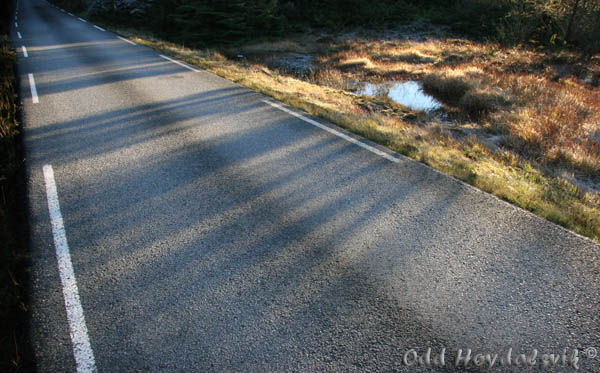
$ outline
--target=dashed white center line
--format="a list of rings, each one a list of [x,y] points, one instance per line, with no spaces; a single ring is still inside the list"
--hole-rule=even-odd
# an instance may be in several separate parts
[[[276,108],[302,120],[306,122],[324,130],[332,134],[358,146],[395,163],[397,163],[401,160],[383,151],[362,142],[341,132],[329,127],[324,125],[301,114],[295,112],[281,105],[268,100],[261,100],[264,102]]]
[[[19,39],[22,39],[22,36],[20,32],[17,32],[17,35]]]
[[[105,32],[106,30],[101,27],[100,27],[96,25],[93,26],[93,27],[101,31]]]
[[[22,46],[22,50],[24,57],[28,57],[28,53],[26,47],[24,46]]]
[[[32,101],[34,104],[39,103],[39,100],[36,87],[34,77],[32,73],[28,74],[30,89],[31,91]]]
[[[87,23],[87,21],[86,20],[79,17],[78,18],[79,20],[85,23]]]
[[[183,67],[192,71],[196,72],[200,72],[200,70],[194,68],[183,63],[166,56],[162,55],[159,56],[167,60]]]
[[[15,22],[15,27],[18,28],[19,27],[17,22]]]
[[[44,165],[43,171],[46,187],[47,200],[57,258],[59,271],[72,343],[78,373],[89,372],[96,372],[95,360],[89,339],[83,309],[80,300],[76,279],[72,263],[58,196],[52,165]]]
[[[119,39],[133,45],[137,45],[136,43],[132,41],[122,37],[118,36]]]
[[[74,16],[72,13],[68,12],[68,13],[70,16]]]
[[[60,9],[60,11],[64,13],[66,11],[64,9]]]

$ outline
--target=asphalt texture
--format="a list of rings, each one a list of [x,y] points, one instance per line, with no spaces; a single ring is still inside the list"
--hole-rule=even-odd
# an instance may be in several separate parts
[[[19,58],[31,228],[31,331],[38,368],[42,372],[75,371],[76,367],[55,252],[42,167],[52,165],[85,320],[98,371],[214,371],[273,372],[296,371],[464,371],[454,363],[459,353],[499,354],[494,370],[543,370],[542,354],[578,353],[578,371],[600,372],[600,360],[589,347],[600,349],[600,245],[404,157],[388,152],[399,161],[395,163],[263,102],[266,97],[204,71],[194,72],[164,59],[151,49],[128,43],[40,0],[19,0],[18,21],[11,33]],[[430,347],[434,358],[446,347],[445,366],[416,367],[411,349],[423,357]],[[40,103],[33,103],[28,74],[33,74]],[[529,356],[539,351],[533,366],[514,357],[522,352]],[[489,371],[470,360],[469,371]],[[553,370],[574,371],[568,364]],[[506,356],[512,347],[511,367]]]

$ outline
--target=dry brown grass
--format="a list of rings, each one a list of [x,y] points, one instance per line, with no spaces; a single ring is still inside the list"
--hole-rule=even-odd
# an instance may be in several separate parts
[[[386,42],[376,40],[344,41],[339,52],[321,57],[321,61],[328,69],[328,75],[333,76],[332,70],[337,69],[346,73],[346,79],[352,79],[353,74],[360,78],[369,77],[374,81],[388,78],[421,80],[425,90],[447,105],[456,108],[464,115],[461,121],[478,120],[483,128],[510,135],[505,143],[510,149],[531,161],[550,167],[554,166],[567,167],[594,179],[598,177],[600,161],[598,133],[600,126],[600,91],[584,81],[593,82],[600,73],[598,58],[583,62],[576,54],[564,52],[555,54],[528,49],[503,49],[494,44],[477,43],[459,39]]]
[[[526,97],[528,102],[509,116],[498,119],[505,120],[510,134],[510,138],[512,147],[545,164],[556,164],[574,168],[592,177],[598,178],[600,174],[600,139],[594,136],[600,125],[600,89],[588,89],[578,84],[561,83],[551,82],[542,78],[531,76],[521,76],[514,79],[510,88]]]

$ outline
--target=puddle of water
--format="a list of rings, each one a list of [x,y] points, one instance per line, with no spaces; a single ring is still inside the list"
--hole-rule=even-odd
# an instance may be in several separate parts
[[[401,82],[403,83],[391,82],[380,84],[365,83],[363,87],[356,90],[357,94],[374,97],[387,97],[396,102],[413,110],[432,111],[442,108],[442,105],[432,97],[424,93],[419,83],[414,81]]]

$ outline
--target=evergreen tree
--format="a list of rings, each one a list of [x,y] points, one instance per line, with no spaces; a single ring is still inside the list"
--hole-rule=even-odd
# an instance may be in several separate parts
[[[177,26],[179,37],[183,40],[196,44],[211,44],[229,41],[235,41],[250,37],[263,35],[280,29],[282,23],[281,18],[278,14],[278,0],[260,0],[256,1],[242,0],[180,0],[179,4],[175,9],[171,17],[173,23]]]

